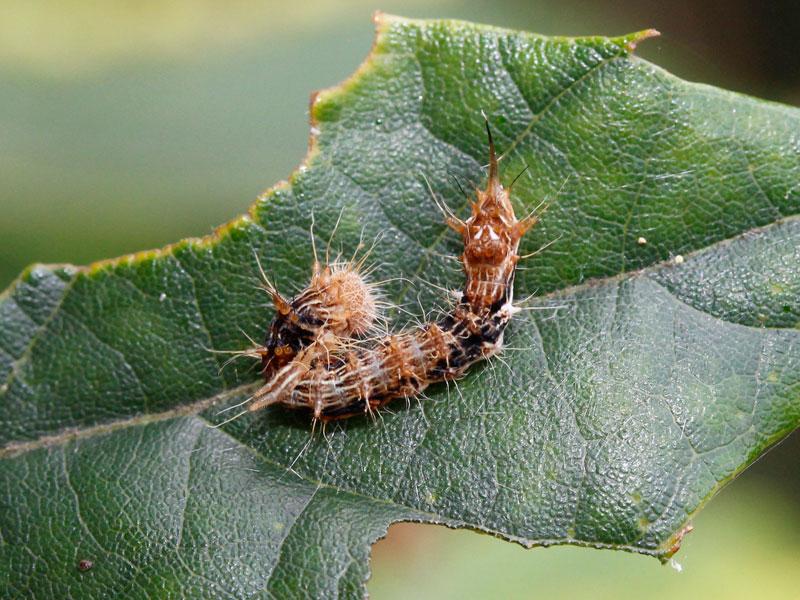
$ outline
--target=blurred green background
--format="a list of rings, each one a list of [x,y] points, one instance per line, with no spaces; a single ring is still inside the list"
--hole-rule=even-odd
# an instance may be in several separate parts
[[[619,34],[656,26],[664,36],[646,43],[638,53],[682,77],[796,105],[800,103],[800,2],[649,0],[588,1],[572,0],[500,0],[476,2],[457,0],[260,2],[252,0],[128,0],[1,0],[0,5],[0,289],[30,262],[87,262],[203,234],[244,211],[258,193],[289,174],[301,161],[306,148],[308,96],[313,90],[333,85],[351,73],[368,52],[372,39],[371,13],[376,9],[417,17],[454,17],[556,35]],[[375,550],[370,590],[375,598],[431,597],[730,598],[800,598],[800,468],[797,460],[800,444],[797,434],[770,453],[728,488],[700,515],[677,557],[683,573],[641,556],[573,548],[526,550],[485,536],[420,525],[396,525]]]

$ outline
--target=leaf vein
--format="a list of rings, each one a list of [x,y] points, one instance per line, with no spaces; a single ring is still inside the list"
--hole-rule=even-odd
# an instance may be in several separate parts
[[[63,289],[61,297],[30,339],[25,348],[17,360],[12,363],[12,367],[2,386],[0,386],[0,394],[9,389],[11,384],[18,376],[20,369],[30,357],[34,347],[42,337],[50,324],[55,318],[59,312],[65,300],[72,289],[80,274],[81,273],[75,273]]]

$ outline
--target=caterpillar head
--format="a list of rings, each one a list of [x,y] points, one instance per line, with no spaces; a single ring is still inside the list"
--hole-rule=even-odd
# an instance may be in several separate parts
[[[361,271],[362,263],[348,262],[322,266],[319,262],[315,262],[312,278],[306,288],[290,300],[285,299],[273,289],[272,298],[277,312],[270,326],[262,353],[262,372],[266,379],[270,379],[278,371],[293,360],[302,349],[307,347],[326,332],[341,338],[361,337],[376,328],[376,323],[383,321],[378,309],[381,305],[375,285],[368,282]]]

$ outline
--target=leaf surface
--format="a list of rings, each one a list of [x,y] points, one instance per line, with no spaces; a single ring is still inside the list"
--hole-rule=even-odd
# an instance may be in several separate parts
[[[800,422],[800,111],[677,79],[631,54],[646,32],[621,38],[550,38],[451,21],[413,21],[383,16],[373,51],[350,81],[316,96],[312,106],[312,143],[306,162],[290,179],[264,194],[249,213],[206,238],[82,268],[33,266],[0,299],[0,586],[14,596],[83,597],[104,595],[214,597],[363,595],[370,544],[398,519],[474,528],[531,546],[567,543],[628,550],[665,558],[673,552],[683,526],[717,490]],[[371,258],[389,297],[415,311],[444,306],[438,286],[459,288],[463,276],[448,256],[460,251],[427,193],[425,178],[454,211],[463,215],[467,205],[450,175],[472,188],[482,184],[487,151],[481,109],[494,127],[506,183],[528,166],[513,188],[519,214],[551,201],[541,225],[524,240],[525,253],[545,247],[518,273],[517,296],[536,295],[509,328],[504,358],[475,369],[457,385],[433,387],[421,401],[395,402],[376,423],[352,418],[311,439],[307,418],[273,408],[214,429],[220,408],[244,400],[257,384],[257,375],[243,364],[220,370],[224,358],[208,351],[247,347],[246,334],[260,340],[272,314],[259,284],[255,253],[283,291],[302,287],[309,277],[311,213],[315,214],[317,242],[323,248],[341,212],[333,247],[352,254],[360,239],[378,239]],[[83,558],[94,562],[89,572],[76,569]]]

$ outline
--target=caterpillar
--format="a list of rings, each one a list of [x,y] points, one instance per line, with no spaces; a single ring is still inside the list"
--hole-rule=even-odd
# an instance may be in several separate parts
[[[315,420],[329,421],[367,413],[397,398],[410,398],[419,394],[432,383],[457,379],[474,363],[498,353],[502,348],[504,330],[511,318],[519,309],[513,306],[513,285],[520,241],[526,232],[538,222],[538,216],[531,214],[521,220],[517,219],[507,190],[500,184],[497,157],[488,120],[486,125],[489,147],[489,170],[486,190],[477,190],[475,199],[471,204],[471,215],[465,222],[441,205],[447,225],[461,235],[465,248],[460,257],[466,279],[461,298],[451,311],[437,321],[381,338],[372,345],[360,344],[330,328],[318,326],[314,335],[301,338],[294,329],[288,328],[282,340],[294,339],[298,349],[282,372],[274,376],[250,399],[246,412],[253,412],[275,403],[289,408],[310,410]]]
[[[326,250],[325,263],[320,262],[317,253],[314,234],[314,220],[313,213],[310,232],[314,259],[311,278],[308,285],[299,293],[290,299],[284,297],[266,275],[257,254],[253,253],[261,278],[260,288],[270,295],[276,313],[267,331],[264,344],[241,350],[208,350],[212,352],[233,355],[223,366],[240,357],[254,358],[261,363],[261,373],[269,386],[279,384],[282,392],[291,392],[293,386],[306,371],[304,367],[309,353],[332,344],[331,340],[364,338],[367,334],[382,335],[388,328],[384,313],[394,305],[384,300],[379,283],[369,281],[372,269],[364,268],[372,247],[358,261],[355,254],[365,246],[361,240],[353,256],[348,262],[337,259],[331,262],[329,257],[331,241],[341,219],[341,213],[335,225]],[[243,402],[219,411],[226,412],[251,401],[250,397]],[[245,411],[221,423],[217,427],[242,415]]]

